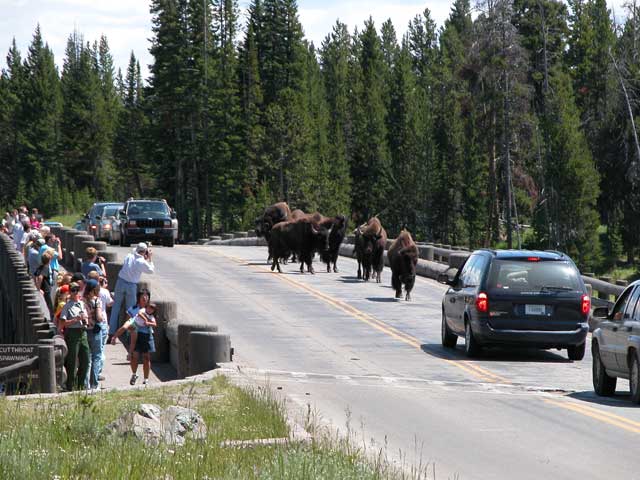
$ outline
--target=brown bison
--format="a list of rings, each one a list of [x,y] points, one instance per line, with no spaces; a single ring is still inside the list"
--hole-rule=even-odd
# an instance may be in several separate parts
[[[360,278],[360,263],[363,267],[362,278],[367,282],[370,278],[374,272],[377,284],[381,282],[381,273],[384,267],[384,252],[387,239],[387,235],[378,218],[373,216],[366,224],[356,229],[356,242],[355,247],[358,260],[358,278]]]
[[[332,225],[329,236],[329,250],[325,252],[321,253],[321,257],[327,266],[327,272],[331,273],[331,264],[333,264],[333,271],[338,274],[337,261],[339,254],[339,250],[346,234],[347,224],[346,216],[338,215],[330,220]]]
[[[280,260],[288,258],[293,253],[297,253],[301,262],[300,272],[304,273],[304,266],[306,263],[308,272],[314,273],[312,262],[315,251],[324,252],[328,250],[329,246],[329,237],[330,229],[307,218],[299,218],[301,219],[287,221],[278,223],[271,229],[271,233],[269,241],[269,254],[272,259],[271,271],[277,268],[281,273]]]
[[[396,298],[402,298],[402,287],[403,283],[406,293],[405,301],[412,300],[410,295],[415,283],[416,271],[416,267],[419,255],[418,249],[409,232],[404,229],[392,243],[388,251],[388,258],[390,267],[392,271],[392,286],[396,292]]]
[[[255,220],[256,229],[255,230],[258,237],[264,237],[268,242],[270,237],[270,232],[274,225],[280,222],[290,220],[292,213],[286,202],[281,202],[270,206],[265,209],[263,214]]]

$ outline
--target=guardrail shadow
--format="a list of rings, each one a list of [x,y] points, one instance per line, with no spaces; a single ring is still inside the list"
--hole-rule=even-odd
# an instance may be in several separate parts
[[[477,357],[471,358],[467,357],[462,346],[458,345],[455,349],[445,349],[440,343],[434,344],[422,344],[421,349],[423,352],[440,359],[466,361],[510,362],[531,363],[571,363],[571,361],[565,357],[550,351],[534,349],[519,349],[504,347],[497,347],[485,348],[481,354]]]

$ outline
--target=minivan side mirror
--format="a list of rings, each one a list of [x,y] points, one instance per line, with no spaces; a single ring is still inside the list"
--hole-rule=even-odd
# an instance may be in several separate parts
[[[176,210],[171,210],[170,216],[172,219],[176,219],[177,215],[175,211]]]
[[[449,285],[451,286],[452,282],[451,281],[446,273],[440,273],[437,277],[437,281],[440,283],[444,284]]]
[[[125,216],[126,214],[125,210],[123,209],[119,211],[120,215],[121,215]]]
[[[102,219],[101,218],[101,215],[96,215],[95,219],[98,220]]]
[[[608,307],[598,307],[593,310],[592,316],[595,318],[599,318],[604,319],[608,318],[609,314],[609,312]]]

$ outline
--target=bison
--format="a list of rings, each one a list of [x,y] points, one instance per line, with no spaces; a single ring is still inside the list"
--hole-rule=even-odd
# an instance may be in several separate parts
[[[327,267],[327,272],[331,273],[331,264],[333,264],[333,271],[338,274],[337,261],[339,254],[339,250],[346,233],[347,223],[346,217],[342,215],[338,215],[330,220],[332,225],[329,236],[329,250],[321,254],[322,261],[326,263]]]
[[[293,253],[298,253],[301,263],[300,271],[303,273],[305,263],[309,273],[314,273],[312,262],[315,251],[324,252],[328,250],[329,246],[329,236],[330,230],[323,225],[314,222],[308,218],[299,218],[301,219],[287,221],[278,223],[272,228],[269,243],[269,254],[272,259],[271,271],[277,268],[279,273],[281,270],[279,260],[287,258]]]
[[[387,239],[387,235],[378,218],[374,217],[356,230],[355,248],[358,261],[358,278],[361,278],[360,273],[360,264],[363,268],[362,277],[366,282],[370,279],[372,272],[375,274],[377,284],[381,282],[381,275],[384,265],[384,252]]]
[[[290,220],[292,213],[286,202],[281,202],[270,206],[265,209],[263,214],[255,220],[256,229],[255,229],[257,237],[264,237],[267,241],[269,241],[271,229],[278,223],[285,221]]]
[[[411,297],[410,294],[415,284],[416,268],[419,254],[418,249],[409,232],[404,229],[391,244],[388,251],[388,258],[390,267],[392,271],[392,286],[396,292],[396,298],[402,298],[402,287],[403,283],[406,293],[405,300],[410,301]]]

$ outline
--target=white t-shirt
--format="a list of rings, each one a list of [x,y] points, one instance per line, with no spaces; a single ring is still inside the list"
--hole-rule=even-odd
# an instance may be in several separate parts
[[[107,316],[106,311],[107,307],[112,305],[114,301],[111,294],[109,290],[101,287],[100,290],[99,297],[100,299],[104,317],[102,318],[107,318]]]

